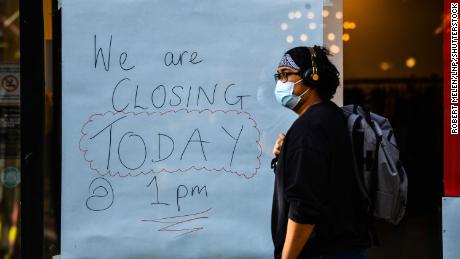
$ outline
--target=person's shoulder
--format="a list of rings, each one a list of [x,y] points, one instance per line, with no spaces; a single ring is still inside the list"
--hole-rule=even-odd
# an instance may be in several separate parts
[[[288,132],[292,135],[298,137],[305,134],[309,131],[311,131],[311,128],[316,126],[322,123],[322,119],[326,114],[329,108],[324,106],[330,106],[323,101],[313,105],[304,113],[297,118],[293,123],[290,128]]]
[[[337,128],[341,124],[345,123],[345,116],[341,108],[336,105],[333,101],[327,100],[328,101],[323,101],[312,106],[303,114],[297,118],[297,120],[292,124],[291,129],[293,135],[303,134],[308,131],[314,131],[323,130],[331,128]]]
[[[325,100],[310,107],[304,114],[305,115],[311,119],[312,118],[320,118],[325,115],[335,114],[339,112],[341,112],[341,110],[333,101],[329,100]]]
[[[302,125],[307,125],[311,126],[324,124],[331,120],[337,119],[338,116],[342,116],[343,114],[342,110],[331,100],[325,100],[310,107],[305,113],[301,115],[295,123]]]

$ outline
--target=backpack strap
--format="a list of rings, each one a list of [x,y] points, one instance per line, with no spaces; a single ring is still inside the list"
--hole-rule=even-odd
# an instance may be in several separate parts
[[[353,112],[354,114],[358,114],[358,109],[359,105],[357,104],[353,104]]]
[[[362,161],[358,161],[357,153],[361,153],[362,148],[359,147],[362,145],[362,140],[363,136],[360,136],[355,133],[359,130],[363,128],[363,117],[362,112],[359,105],[354,104],[343,107],[344,112],[347,122],[347,127],[349,131],[352,153],[352,164],[354,173],[358,188],[360,193],[367,203],[366,208],[363,208],[368,214],[370,211],[371,198],[366,188],[364,181],[362,169]]]
[[[368,124],[372,125],[372,120],[370,112],[370,108],[366,105],[364,105],[363,107],[362,105],[362,110],[365,118]]]
[[[276,172],[278,161],[278,156],[277,156],[271,160],[271,168],[273,169],[273,173],[276,174]]]
[[[358,188],[363,197],[365,197],[368,206],[370,206],[371,202],[369,194],[366,189],[365,186],[361,171],[361,167],[360,167],[356,157],[356,149],[358,148],[355,142],[356,137],[355,132],[357,128],[360,128],[361,124],[362,116],[354,112],[347,115],[347,119],[349,132],[351,141],[352,156],[352,160],[353,170],[355,174],[355,180],[356,178]],[[366,210],[368,213],[370,208],[367,206]]]
[[[359,148],[360,143],[355,143],[358,137],[364,137],[362,136],[356,136],[357,129],[362,128],[363,120],[370,120],[370,113],[366,116],[362,116],[359,111],[359,106],[354,103],[352,112],[346,114],[351,142],[352,154],[352,162],[356,180],[358,188],[361,194],[364,198],[366,203],[362,209],[366,216],[366,222],[369,228],[369,234],[371,241],[372,245],[379,246],[380,242],[376,228],[374,219],[372,211],[373,211],[373,204],[370,195],[367,190],[366,190],[362,173],[362,167],[360,167],[356,157],[357,151],[356,149]]]

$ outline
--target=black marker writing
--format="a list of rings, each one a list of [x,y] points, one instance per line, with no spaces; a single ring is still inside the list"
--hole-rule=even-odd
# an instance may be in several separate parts
[[[103,48],[97,46],[97,35],[94,35],[94,68],[96,69],[98,64],[99,58],[101,58],[103,63],[104,69],[104,70],[108,72],[110,70],[111,60],[112,45],[113,37],[114,36],[110,35],[110,39],[108,45],[108,49],[104,50],[107,56],[107,59],[105,55],[104,56],[104,52]],[[128,57],[128,53],[124,50],[119,56],[119,64],[120,68],[124,71],[128,71],[133,69],[136,67],[133,65],[129,67],[125,64],[127,61]]]
[[[106,169],[109,169],[110,160],[111,154],[112,136],[112,128],[115,123],[121,120],[127,116],[122,116],[124,117],[119,118],[116,120],[112,122],[97,133],[91,137],[90,136],[91,141],[93,139],[108,128],[110,128],[109,131],[109,144],[108,149],[107,162]]]
[[[128,71],[134,68],[135,67],[134,65],[128,68],[126,68],[123,66],[127,59],[128,55],[126,52],[122,52],[120,55],[119,59],[119,63],[120,67],[121,68],[126,71]]]
[[[206,187],[206,185],[202,186],[201,188],[197,185],[191,188],[192,190],[189,195],[189,188],[186,186],[181,184],[181,185],[178,186],[176,190],[176,205],[179,212],[181,208],[180,204],[180,200],[185,198],[189,196],[191,197],[193,197],[195,194],[195,190],[197,190],[198,195],[201,195],[201,193],[204,189],[205,195],[205,197],[208,197],[208,193]]]
[[[141,106],[137,104],[138,91],[139,85],[137,85],[136,88],[135,98],[134,105],[134,109],[139,108],[144,109],[144,110],[148,108]]]
[[[230,84],[223,88],[219,88],[219,83],[213,83],[210,87],[202,86],[189,86],[185,87],[181,85],[174,85],[170,86],[163,84],[156,85],[155,87],[149,89],[138,84],[134,84],[129,77],[124,77],[117,82],[112,92],[112,107],[115,112],[125,112],[130,109],[141,110],[158,109],[167,108],[167,106],[174,107],[182,106],[183,108],[194,107],[207,107],[217,105],[221,103],[225,103],[231,106],[237,105],[243,111],[246,98],[251,96],[238,93],[234,83]]]
[[[128,78],[123,78],[117,83],[113,90],[112,95],[112,106],[115,111],[120,112],[124,111],[129,105],[129,103],[127,104],[121,109],[116,108],[115,103],[115,95],[118,88],[122,82],[126,81],[130,81],[130,79]],[[137,95],[137,89],[136,91],[136,97]]]
[[[171,66],[171,65],[175,66],[179,65],[183,65],[183,60],[184,56],[190,52],[187,51],[182,51],[175,60],[174,54],[173,52],[169,52],[165,53],[164,58],[164,64],[167,66]],[[198,60],[196,60],[198,53],[196,52],[192,52],[188,61],[189,63],[193,64],[197,64],[202,62],[203,61],[202,59]]]
[[[202,140],[200,132],[198,128],[196,128],[193,132],[188,141],[180,157],[180,160],[182,160],[184,154],[187,149],[188,145],[191,143],[196,143],[196,142],[200,143],[202,154],[205,160],[207,161],[206,155],[204,150],[203,143],[209,143],[211,142]],[[198,139],[191,139],[194,137],[195,133],[197,133]]]
[[[226,103],[230,105],[235,105],[239,103],[240,103],[240,109],[243,110],[243,98],[248,97],[251,95],[237,95],[237,101],[233,102],[229,102],[229,100],[227,98],[227,93],[230,88],[236,84],[229,84],[225,90],[224,98]]]
[[[223,126],[221,127],[231,138],[235,140],[235,142],[232,152],[230,163],[230,168],[231,166],[233,161],[234,155],[236,148],[238,142],[240,137],[243,130],[243,125],[242,125],[237,137],[236,138],[229,133]]]
[[[118,155],[120,163],[126,168],[131,170],[135,170],[139,168],[145,163],[147,155],[147,149],[146,144],[144,140],[140,135],[136,134],[133,132],[126,132],[120,139],[118,146]],[[136,167],[129,167],[125,161],[123,161],[122,156],[120,151],[122,146],[122,143],[126,136],[129,138],[138,138],[142,143],[142,144],[144,151],[143,159],[141,163]]]
[[[99,177],[92,180],[89,187],[89,196],[86,201],[86,206],[89,210],[94,211],[100,211],[105,210],[109,208],[113,205],[115,197],[112,185],[109,181],[102,177]]]
[[[151,97],[151,101],[154,107],[157,108],[162,108],[164,105],[166,101],[166,89],[164,85],[158,85],[152,92]],[[154,101],[154,96],[157,91],[160,91],[160,94],[162,94],[163,98],[161,105],[157,105]],[[159,90],[160,89],[162,90]]]
[[[154,176],[152,180],[151,180],[147,186],[148,187],[150,187],[153,182],[155,183],[154,190],[155,188],[156,194],[156,201],[151,203],[151,205],[165,205],[169,206],[171,204],[160,202],[159,199],[159,194],[158,183],[157,176]]]
[[[168,135],[160,133],[158,133],[158,160],[156,160],[152,159],[152,162],[159,162],[165,160],[171,156],[173,154],[174,150],[174,140]],[[170,141],[171,145],[170,151],[168,155],[164,157],[161,157],[161,141],[162,137],[165,138]]]
[[[214,87],[214,89],[212,95],[212,101],[206,93],[204,89],[200,86],[199,85],[198,92],[197,102],[196,104],[198,107],[199,103],[200,97],[202,92],[203,94],[206,98],[209,103],[210,104],[214,104],[215,98],[216,89],[218,85],[219,84],[215,84]]]
[[[105,71],[109,71],[110,69],[111,50],[112,44],[112,35],[110,35],[109,47],[108,52],[108,57],[107,62],[106,62],[102,48],[99,48],[97,51],[97,37],[98,36],[94,35],[94,66],[95,70],[97,67],[99,56],[103,57],[102,58],[103,63]]]
[[[176,106],[180,105],[180,104],[182,100],[180,96],[180,95],[177,94],[175,90],[177,88],[181,88],[179,89],[183,90],[183,87],[181,86],[174,86],[171,91],[172,91],[173,94],[178,98],[178,102],[176,104],[172,104],[172,102],[171,98],[169,102],[170,106]]]
[[[186,107],[189,107],[190,95],[192,89],[191,85],[189,88],[187,102]]]

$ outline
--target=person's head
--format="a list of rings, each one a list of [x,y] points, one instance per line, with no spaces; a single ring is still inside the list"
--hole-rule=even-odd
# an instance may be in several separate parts
[[[277,80],[277,89],[275,89],[275,93],[281,89],[294,85],[291,93],[293,96],[289,98],[282,98],[278,92],[277,97],[279,102],[295,111],[306,102],[314,100],[330,100],[334,95],[339,84],[339,73],[335,66],[328,59],[329,52],[326,48],[314,45],[314,47],[298,47],[288,50],[283,56],[278,66],[277,73],[274,80]]]

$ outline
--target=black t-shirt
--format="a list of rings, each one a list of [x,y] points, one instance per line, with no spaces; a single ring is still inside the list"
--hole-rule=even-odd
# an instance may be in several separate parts
[[[316,224],[312,233],[298,258],[306,258],[310,256],[331,254],[353,250],[366,248],[370,246],[370,240],[367,218],[360,208],[362,200],[359,195],[354,176],[352,165],[351,146],[346,123],[346,119],[341,109],[331,101],[324,101],[312,106],[296,120],[288,131],[281,149],[276,170],[272,214],[272,235],[275,248],[274,254],[276,258],[280,258],[285,240],[288,218],[298,223],[305,224]]]

